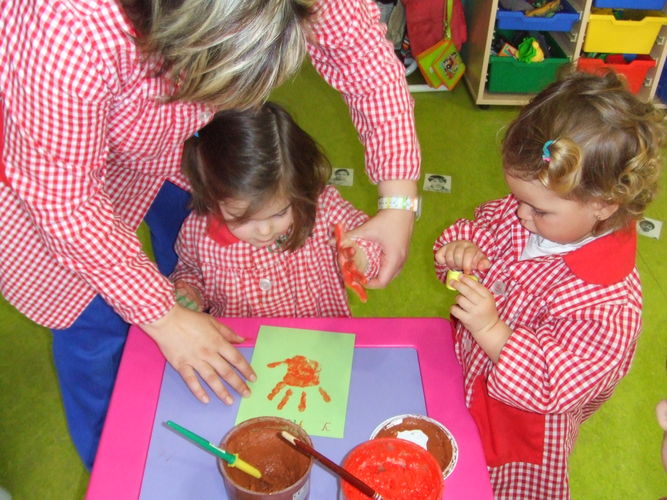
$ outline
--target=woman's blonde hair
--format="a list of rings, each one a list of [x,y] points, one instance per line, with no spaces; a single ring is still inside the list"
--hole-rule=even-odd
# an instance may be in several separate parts
[[[652,105],[641,101],[628,91],[617,75],[611,73],[601,76],[579,73],[571,73],[548,87],[523,108],[518,117],[508,128],[502,145],[503,167],[508,174],[526,180],[536,180],[562,197],[584,202],[599,201],[618,205],[618,209],[609,219],[600,222],[594,230],[594,235],[626,226],[632,220],[639,219],[656,194],[661,166],[661,151],[664,135],[663,114]]]
[[[174,91],[167,99],[208,103],[219,109],[239,108],[243,109],[257,106],[267,99],[272,89],[296,72],[303,60],[306,50],[306,41],[314,0],[123,0],[123,6],[138,31],[137,41],[147,59],[159,62],[160,71],[175,83]]]

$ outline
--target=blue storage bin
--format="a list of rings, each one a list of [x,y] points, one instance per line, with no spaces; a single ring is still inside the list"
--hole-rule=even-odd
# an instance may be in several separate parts
[[[557,13],[550,17],[530,17],[519,11],[511,11],[502,9],[498,9],[496,18],[498,29],[530,31],[571,31],[573,24],[579,20],[580,15],[567,1],[563,0],[561,2],[562,9]]]
[[[594,7],[605,8],[631,9],[650,10],[662,10],[667,0],[594,0]]]
[[[660,79],[658,85],[656,89],[656,95],[663,103],[667,104],[667,64],[663,68]]]

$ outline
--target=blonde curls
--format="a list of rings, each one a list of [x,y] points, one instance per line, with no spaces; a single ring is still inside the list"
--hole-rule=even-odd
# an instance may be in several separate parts
[[[551,85],[532,100],[509,127],[503,141],[503,165],[508,173],[526,180],[538,180],[547,188],[566,198],[584,202],[597,201],[619,205],[616,213],[596,228],[597,233],[620,228],[634,219],[639,219],[656,194],[661,163],[661,151],[665,132],[662,113],[650,104],[640,101],[626,89],[624,84],[613,72],[601,77],[573,72]],[[548,148],[549,158],[543,157],[543,148],[549,140],[556,140]]]
[[[576,186],[580,184],[582,173],[581,151],[576,144],[566,138],[555,140],[553,144],[549,147],[551,157],[547,160],[543,160],[545,166],[537,173],[536,177],[544,186],[562,196],[569,194]]]
[[[211,0],[153,1],[143,11],[129,0],[124,0],[126,9],[139,29],[138,44],[148,59],[158,62],[161,71],[174,82],[174,91],[167,99],[209,103],[219,109],[241,108],[245,109],[259,105],[268,98],[270,91],[296,72],[303,60],[306,52],[306,41],[314,0]]]

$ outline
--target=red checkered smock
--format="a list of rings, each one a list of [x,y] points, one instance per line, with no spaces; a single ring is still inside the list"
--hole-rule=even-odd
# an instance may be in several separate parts
[[[0,164],[0,200],[0,289],[5,298],[34,321],[52,328],[67,328],[98,292],[129,323],[146,323],[162,317],[174,304],[173,287],[143,253],[134,232],[165,179],[187,188],[178,171],[183,141],[212,117],[211,111],[200,105],[185,103],[162,104],[157,98],[168,93],[168,82],[151,76],[129,35],[133,30],[115,0],[23,0],[1,3],[0,71],[1,117],[4,123],[4,144]],[[419,151],[414,131],[412,101],[406,87],[403,71],[375,18],[379,15],[373,0],[339,0],[322,2],[314,42],[308,47],[316,68],[341,92],[351,108],[352,119],[366,147],[366,165],[371,180],[416,179],[419,174]]]
[[[209,217],[190,214],[182,226],[176,245],[179,261],[171,277],[173,281],[181,279],[195,287],[212,315],[219,317],[315,317],[350,316],[347,295],[337,261],[335,248],[330,243],[333,236],[333,225],[341,222],[347,232],[368,221],[368,216],[343,199],[334,187],[328,186],[320,197],[313,232],[302,247],[293,252],[272,252],[265,248],[257,248],[234,237],[224,225],[217,224]],[[381,251],[380,245],[364,240],[357,240],[357,244],[364,250],[370,261],[365,275],[370,279],[376,277],[379,270]]]
[[[477,274],[483,284],[493,293],[501,320],[508,324],[512,332],[495,366],[461,323],[455,322],[455,350],[464,371],[466,402],[480,429],[495,497],[499,499],[569,499],[567,462],[581,423],[609,398],[618,382],[629,370],[641,324],[641,288],[635,264],[636,236],[634,229],[618,231],[597,239],[569,253],[519,260],[530,233],[520,225],[516,212],[518,204],[513,196],[479,206],[474,221],[460,220],[444,231],[435,243],[434,251],[451,241],[470,240],[480,247],[493,263],[488,271]],[[444,282],[447,268],[436,263],[436,274]]]

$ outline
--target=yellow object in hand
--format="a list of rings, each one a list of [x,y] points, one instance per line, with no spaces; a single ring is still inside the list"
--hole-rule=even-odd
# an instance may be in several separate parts
[[[457,290],[450,285],[450,281],[458,281],[464,274],[462,271],[453,270],[449,269],[447,273],[446,280],[446,288],[453,291]],[[475,275],[469,274],[464,275],[471,278],[475,280],[475,281],[479,281]]]

